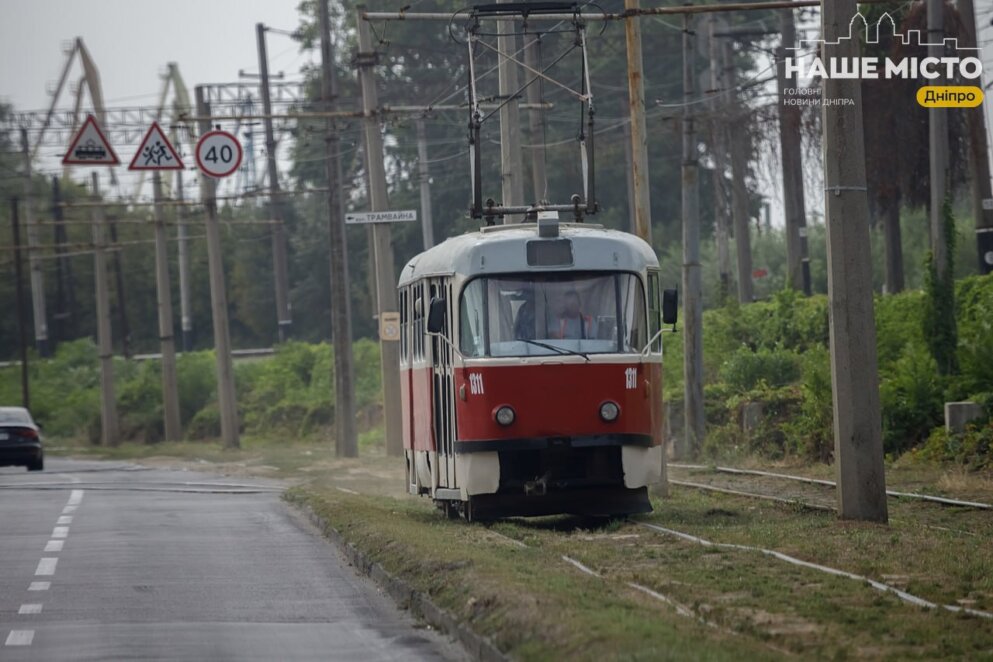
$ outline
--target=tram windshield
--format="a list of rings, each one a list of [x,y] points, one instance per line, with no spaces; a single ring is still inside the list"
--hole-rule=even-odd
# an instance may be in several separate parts
[[[463,291],[460,304],[460,351],[468,357],[539,356],[576,353],[584,355],[600,353],[637,353],[646,345],[647,337],[644,289],[638,276],[630,273],[534,273],[475,278]]]

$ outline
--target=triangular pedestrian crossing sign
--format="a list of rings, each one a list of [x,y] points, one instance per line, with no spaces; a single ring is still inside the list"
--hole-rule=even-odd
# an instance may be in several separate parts
[[[137,150],[129,166],[129,170],[183,170],[184,166],[179,156],[157,122],[153,122]]]
[[[72,140],[68,149],[62,160],[62,165],[118,165],[120,161],[101,130],[93,115],[88,115],[83,124]]]

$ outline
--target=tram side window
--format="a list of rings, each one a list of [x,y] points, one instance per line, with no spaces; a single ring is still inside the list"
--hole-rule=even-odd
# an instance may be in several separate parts
[[[425,322],[424,318],[425,312],[425,306],[423,292],[423,283],[416,283],[412,291],[413,315],[413,336],[412,347],[415,360],[419,360],[424,358],[424,340]]]
[[[468,284],[463,291],[460,308],[460,350],[463,355],[469,357],[483,356],[484,352],[483,327],[483,291],[486,283],[485,279],[476,279]]]
[[[409,356],[408,336],[409,330],[408,289],[406,287],[400,290],[399,300],[401,321],[400,319],[401,328],[400,345],[401,364],[407,365]]]
[[[662,352],[662,346],[661,335],[658,333],[661,328],[661,309],[660,278],[658,272],[649,272],[648,277],[648,291],[649,329],[649,337],[654,338],[652,344],[651,351],[656,352]]]

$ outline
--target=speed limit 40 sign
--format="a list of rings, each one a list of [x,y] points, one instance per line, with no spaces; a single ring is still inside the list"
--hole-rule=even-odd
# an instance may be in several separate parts
[[[195,154],[197,166],[204,174],[216,178],[226,177],[234,173],[239,167],[242,161],[243,153],[240,143],[233,134],[220,130],[214,130],[204,134],[200,139],[197,145]]]

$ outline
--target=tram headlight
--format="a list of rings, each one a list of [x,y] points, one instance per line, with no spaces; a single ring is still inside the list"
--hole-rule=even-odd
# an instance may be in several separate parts
[[[602,420],[606,422],[612,422],[618,418],[620,411],[619,407],[615,402],[607,401],[600,405],[599,413]]]
[[[499,407],[495,412],[494,415],[495,420],[502,426],[509,426],[516,420],[516,415],[513,409],[509,406],[504,405]]]

